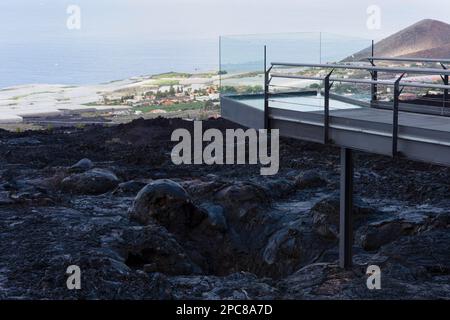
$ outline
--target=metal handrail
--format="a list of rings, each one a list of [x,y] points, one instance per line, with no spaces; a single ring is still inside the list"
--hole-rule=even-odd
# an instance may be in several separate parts
[[[416,58],[407,58],[387,57],[367,57],[366,60],[371,61],[382,61],[403,62],[410,62],[429,63],[450,63],[450,59],[446,59]]]
[[[373,50],[372,52],[372,57],[368,57],[367,60],[372,64],[370,65],[375,66],[375,61],[381,61],[404,62],[411,62],[434,63],[439,63],[442,69],[446,70],[449,68],[445,65],[450,63],[450,59],[443,59],[421,58],[404,58],[392,57],[394,58],[386,57],[377,57],[373,56]],[[445,105],[449,98],[449,89],[444,89],[443,101],[443,105]],[[442,80],[445,86],[449,84],[449,74],[445,74],[441,76]],[[377,98],[376,94],[377,90],[376,85],[373,85],[372,90],[372,99],[374,102]],[[375,79],[377,78],[377,73],[375,70],[372,74],[372,78]]]
[[[434,88],[437,89],[450,90],[450,85],[444,85],[430,84],[415,82],[411,82],[401,81],[407,72],[404,73],[394,81],[359,79],[355,79],[331,77],[334,70],[334,66],[337,68],[342,68],[345,66],[333,64],[296,64],[272,63],[272,67],[266,72],[265,95],[266,103],[268,108],[268,100],[270,83],[273,78],[288,78],[293,79],[316,80],[324,82],[324,142],[325,144],[329,143],[329,125],[330,121],[329,108],[330,91],[334,83],[334,82],[353,83],[360,83],[376,85],[394,85],[394,91],[393,120],[392,127],[392,156],[396,157],[398,153],[399,109],[399,98],[404,87]],[[273,67],[278,65],[305,66],[315,66],[313,67],[323,66],[333,69],[326,77],[302,76],[293,75],[278,73],[271,73],[272,68]],[[386,68],[367,67],[352,67],[359,69],[378,71],[386,69]],[[410,70],[410,68],[398,68],[394,70]],[[444,69],[438,71],[446,71]],[[387,68],[391,71],[391,68]]]
[[[373,84],[384,85],[394,85],[396,81],[381,80],[359,79],[344,78],[340,78],[332,77],[329,81],[333,81],[345,83]],[[450,90],[450,85],[428,84],[424,83],[403,81],[400,84],[401,87],[411,87],[422,88]],[[322,81],[326,79],[323,77],[315,77],[291,75],[287,74],[278,73],[271,74],[271,78],[285,78],[294,79],[313,80]]]
[[[342,78],[330,77],[330,81],[333,81],[345,83],[353,83],[368,84],[372,84],[377,83],[375,84],[393,85],[395,81],[390,81],[380,80],[376,81],[367,79],[360,79]],[[326,79],[323,77],[315,77],[301,76],[293,75],[278,73],[275,73],[271,74],[272,78],[285,78],[294,79],[313,80],[322,81]]]
[[[438,75],[450,75],[450,70],[446,69],[428,68],[412,68],[400,67],[396,68],[388,67],[366,66],[345,64],[316,64],[312,63],[304,64],[294,63],[272,62],[272,67],[280,66],[289,67],[298,67],[321,68],[341,69],[360,70],[365,70],[371,72],[375,71],[379,72],[394,73],[410,73],[415,74]]]

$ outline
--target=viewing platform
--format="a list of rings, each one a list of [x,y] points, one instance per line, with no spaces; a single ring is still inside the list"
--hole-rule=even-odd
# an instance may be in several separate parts
[[[448,78],[450,71],[445,66],[448,60],[411,59],[406,60],[441,64],[442,68],[396,67],[375,66],[376,61],[393,59],[370,57],[371,65],[353,64],[310,64],[273,62],[266,70],[264,76],[264,93],[250,95],[223,95],[221,99],[222,117],[247,127],[259,129],[279,129],[281,136],[319,143],[334,145],[341,148],[341,203],[340,226],[340,264],[344,269],[352,265],[352,246],[353,242],[352,225],[353,170],[352,149],[371,153],[414,160],[439,165],[450,166],[450,109],[447,105],[449,98],[449,89]],[[430,89],[442,92],[442,108],[425,104],[421,105],[401,101],[401,95],[404,88]],[[320,84],[322,90],[294,90],[293,86],[283,92],[272,90],[274,79],[314,80]],[[343,83],[349,85],[362,85],[370,88],[370,100],[366,101],[332,93],[331,89],[335,83]],[[352,78],[333,75],[334,71],[340,69],[361,72],[367,72],[370,78]],[[442,83],[431,83],[418,80],[409,81],[404,79],[409,74],[441,77]],[[393,96],[392,101],[378,101],[378,90],[380,86],[388,87]],[[324,76],[312,76],[303,74],[298,70],[320,70],[316,73]],[[380,74],[390,74],[382,80]],[[405,61],[400,58],[392,61]]]

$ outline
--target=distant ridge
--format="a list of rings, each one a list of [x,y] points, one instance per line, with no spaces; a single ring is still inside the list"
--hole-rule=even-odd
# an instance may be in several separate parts
[[[375,44],[375,56],[386,57],[413,57],[436,58],[450,58],[450,25],[440,21],[430,19],[426,19],[418,22],[386,38]],[[371,55],[371,48],[369,47],[344,60],[345,61],[359,61]]]

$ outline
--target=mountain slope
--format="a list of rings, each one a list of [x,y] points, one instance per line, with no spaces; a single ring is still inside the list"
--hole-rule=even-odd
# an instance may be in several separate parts
[[[413,25],[402,30],[386,38],[375,44],[375,56],[386,57],[413,57],[436,58],[450,58],[450,25],[436,20],[427,19],[418,22]],[[370,47],[357,53],[347,60],[361,60],[371,55],[371,49]]]

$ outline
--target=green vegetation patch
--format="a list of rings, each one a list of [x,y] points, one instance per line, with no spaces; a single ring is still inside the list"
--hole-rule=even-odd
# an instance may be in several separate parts
[[[250,86],[222,86],[221,89],[221,93],[226,94],[256,94],[264,92],[264,91],[263,87],[259,85],[253,85],[255,86],[248,85]]]
[[[155,79],[160,79],[177,78],[188,78],[192,76],[191,74],[187,73],[169,72],[168,73],[164,73],[155,75],[150,78]]]
[[[159,86],[170,86],[179,85],[181,81],[169,79],[158,79],[154,84],[154,85]]]
[[[207,103],[198,101],[193,101],[195,102],[187,102],[179,103],[168,106],[158,105],[142,106],[138,106],[133,108],[134,111],[140,111],[144,113],[147,113],[159,109],[164,110],[168,112],[172,112],[188,110],[192,110],[203,109]]]

